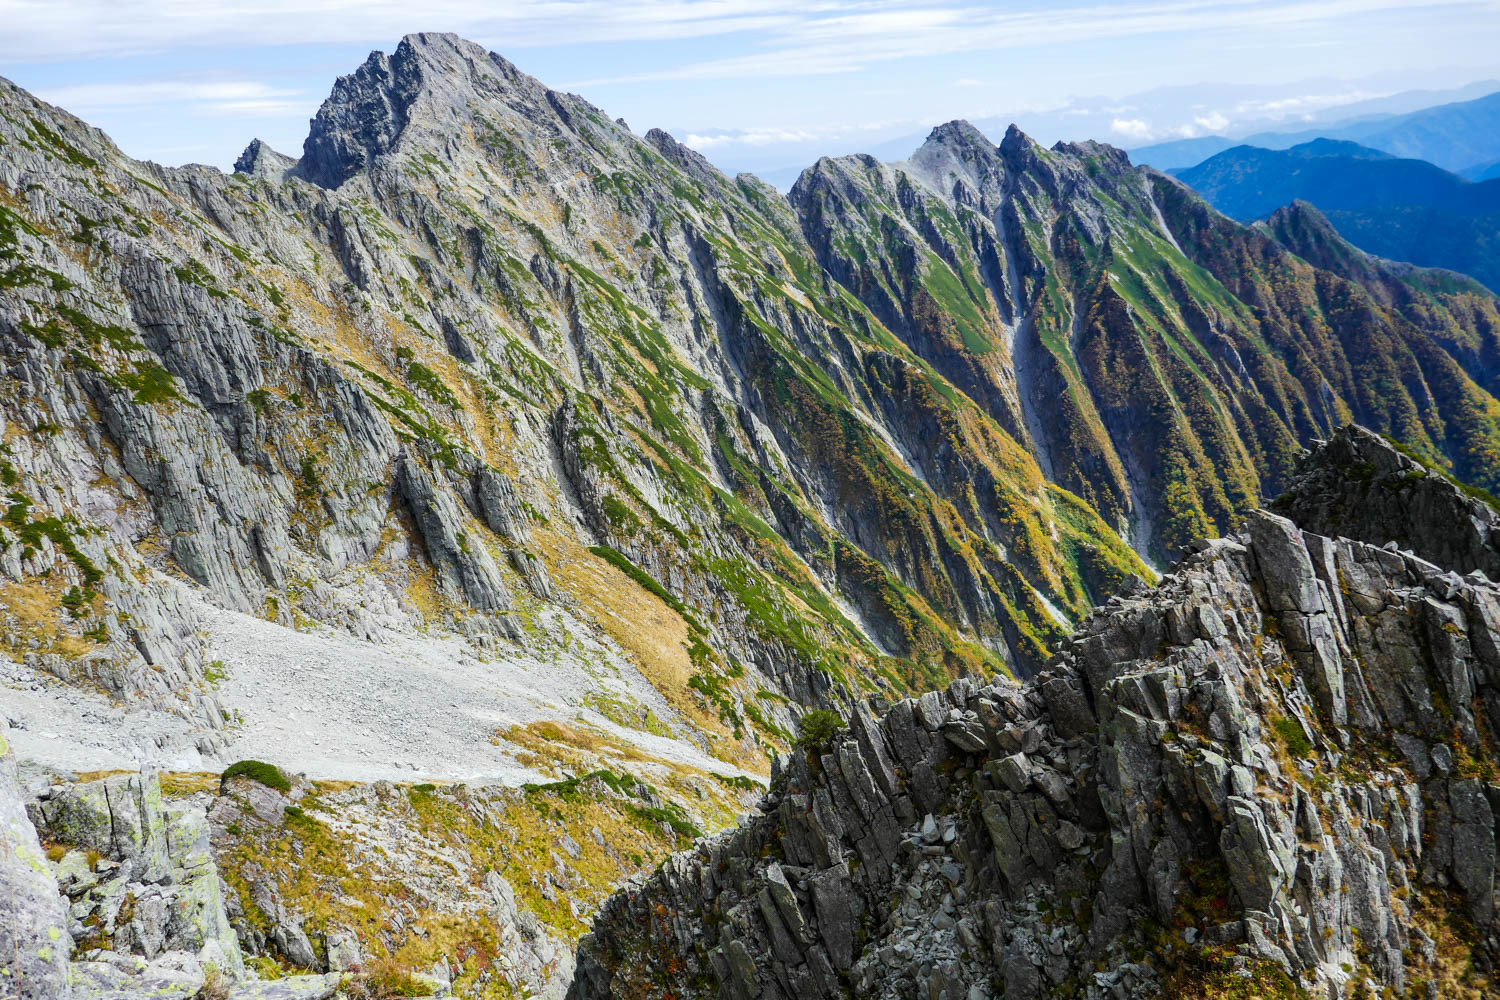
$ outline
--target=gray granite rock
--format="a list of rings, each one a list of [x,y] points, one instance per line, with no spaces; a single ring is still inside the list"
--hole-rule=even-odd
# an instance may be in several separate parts
[[[27,813],[16,770],[16,761],[6,737],[9,730],[4,718],[0,718],[0,887],[0,990],[21,1000],[55,1000],[69,996],[68,961],[72,948],[66,899],[59,892],[36,831]]]
[[[1476,928],[1475,944],[1459,959],[1487,969],[1495,956],[1496,791],[1473,776],[1488,752],[1479,733],[1500,722],[1500,619],[1492,613],[1500,591],[1483,575],[1455,576],[1420,557],[1346,538],[1316,535],[1281,516],[1258,512],[1243,535],[1198,547],[1155,587],[1095,610],[1034,681],[937,691],[857,723],[859,735],[814,758],[799,753],[780,761],[769,799],[780,803],[608,901],[580,946],[573,1000],[628,996],[647,981],[686,997],[749,994],[776,997],[836,997],[842,987],[809,974],[822,963],[846,973],[860,996],[893,998],[944,992],[949,982],[1003,984],[1003,996],[1036,997],[1067,981],[1088,998],[1153,997],[1175,961],[1145,929],[1169,926],[1250,978],[1291,974],[1335,996],[1358,960],[1374,982],[1397,992],[1432,974],[1437,957],[1416,946],[1415,906],[1446,908]],[[867,816],[895,817],[896,853],[875,851]],[[872,774],[891,766],[895,782],[849,783],[861,759]],[[1121,960],[1145,947],[1140,964]]]

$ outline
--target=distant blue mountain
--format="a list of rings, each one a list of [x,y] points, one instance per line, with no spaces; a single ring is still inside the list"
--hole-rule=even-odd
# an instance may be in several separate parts
[[[1344,238],[1364,251],[1386,258],[1466,273],[1495,290],[1500,290],[1500,179],[1472,182],[1425,161],[1396,157],[1380,150],[1341,140],[1319,139],[1280,151],[1245,145],[1230,148],[1193,167],[1172,172],[1227,216],[1247,222],[1267,217],[1280,208],[1300,199],[1317,207]]]
[[[1424,160],[1450,171],[1467,173],[1479,165],[1491,170],[1500,160],[1500,91],[1477,99],[1446,104],[1398,115],[1379,115],[1300,131],[1259,133],[1237,140],[1214,136],[1172,141],[1130,150],[1132,161],[1170,170],[1191,166],[1241,143],[1278,151],[1319,138],[1348,140],[1401,157]]]

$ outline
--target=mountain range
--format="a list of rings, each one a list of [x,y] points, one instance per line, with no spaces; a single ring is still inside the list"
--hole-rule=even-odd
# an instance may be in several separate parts
[[[4,346],[0,591],[10,732],[32,802],[18,811],[49,840],[49,872],[75,890],[69,933],[96,985],[122,973],[107,956],[215,949],[293,969],[336,970],[351,955],[437,968],[456,990],[562,992],[574,944],[613,887],[755,805],[777,753],[802,743],[794,779],[772,777],[773,800],[810,830],[810,857],[844,864],[818,785],[849,748],[834,731],[925,691],[924,730],[991,710],[1030,731],[1061,676],[1081,735],[1107,678],[1059,670],[1054,654],[1078,622],[1121,662],[1232,634],[1236,657],[1273,634],[1307,678],[1274,712],[1340,712],[1306,658],[1348,638],[1288,613],[1266,623],[1248,609],[1260,593],[1334,585],[1282,578],[1282,535],[1195,564],[1238,609],[1231,629],[1191,609],[1103,625],[1093,608],[1115,607],[1299,481],[1299,456],[1354,421],[1401,444],[1418,478],[1500,492],[1500,300],[1474,281],[1363,255],[1302,202],[1252,228],[1225,216],[1181,182],[1098,142],[1039,145],[1013,126],[998,145],[961,120],[938,127],[908,159],[822,158],[784,196],[751,175],[727,176],[662,130],[644,134],[454,35],[415,34],[336,81],[296,159],[251,141],[232,172],[132,161],[100,131],[0,80],[0,341]],[[907,806],[862,799],[921,828],[983,763],[930,748],[989,746],[960,735],[915,739],[879,788],[913,787]],[[193,862],[160,854],[201,837],[223,873],[226,899],[180,922]],[[1175,873],[1197,827],[1165,839],[1143,826],[1116,842],[1142,871]],[[1215,729],[1202,661],[1202,739],[1235,740],[1234,798],[1246,798],[1260,725]],[[731,939],[669,972],[741,982],[751,951]],[[1246,844],[1294,814],[1252,815],[1212,790],[1204,803]],[[1053,810],[1092,809],[1080,879],[1104,860],[1099,797],[1081,804],[1038,777]],[[1048,759],[1130,770],[1124,755],[1046,732]],[[1318,932],[1298,924],[1283,968],[1333,970],[1352,953],[1352,930],[1311,961],[1293,947]],[[1236,899],[1270,920],[1295,912],[1276,888],[1235,885]],[[1344,562],[1381,566],[1376,597],[1422,576],[1360,549]],[[1386,951],[1364,962],[1375,982],[1400,984],[1403,966]],[[1097,933],[1101,956],[1137,901],[1125,896]],[[351,855],[349,831],[379,830],[380,858]],[[1157,676],[1140,679],[1140,698],[1189,703]],[[1441,786],[1472,825],[1483,793]],[[788,889],[766,887],[758,912],[790,915]],[[995,743],[1018,754],[1039,746],[1018,730]],[[1278,784],[1303,824],[1318,806]],[[1283,933],[1245,915],[1242,940]],[[1309,720],[1320,750],[1344,744]]]
[[[1233,137],[1278,135],[1295,121],[1295,131],[1309,138],[1339,129],[1484,97],[1500,89],[1500,82],[1485,79],[1452,89],[1418,89],[1341,102],[1336,95],[1353,89],[1357,93],[1380,85],[1375,81],[1348,82],[1314,79],[1291,85],[1254,84],[1169,86],[1131,94],[1072,96],[1045,110],[1033,107],[1004,115],[986,113],[967,120],[997,142],[1013,121],[1020,121],[1032,137],[1064,138],[1117,136],[1134,125],[1171,129],[1166,123],[1185,123],[1175,127],[1201,130],[1200,120],[1233,119],[1235,131],[1228,136],[1214,135],[1147,146],[1126,146],[1133,159],[1165,170],[1190,165],[1246,139]],[[895,126],[784,142],[734,142],[735,135],[712,132],[696,140],[709,158],[727,172],[750,171],[785,192],[809,163],[838,143],[848,152],[865,152],[883,160],[900,160],[923,141],[928,130],[901,130]],[[1143,160],[1141,149],[1152,150]]]
[[[1500,288],[1500,180],[1471,182],[1421,160],[1398,158],[1351,142],[1320,139],[1279,151],[1240,145],[1174,174],[1222,212],[1244,222],[1259,220],[1297,199],[1313,203],[1348,241],[1373,255],[1430,267],[1443,267],[1472,276],[1493,289]]]
[[[1130,150],[1133,160],[1165,170],[1190,167],[1237,144],[1276,150],[1286,149],[1321,138],[1354,142],[1401,158],[1423,160],[1472,179],[1480,179],[1500,161],[1500,91],[1471,100],[1454,102],[1394,115],[1374,115],[1292,131],[1260,131],[1234,140],[1223,136],[1205,136],[1144,146]]]

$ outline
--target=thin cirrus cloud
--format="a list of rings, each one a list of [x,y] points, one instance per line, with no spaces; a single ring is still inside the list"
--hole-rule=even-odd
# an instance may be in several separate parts
[[[801,18],[784,31],[775,32],[754,51],[725,58],[698,61],[642,72],[576,81],[575,86],[648,82],[747,78],[782,75],[804,76],[850,72],[891,60],[1054,45],[1176,33],[1278,30],[1320,23],[1333,24],[1384,12],[1410,13],[1423,7],[1445,8],[1452,12],[1496,12],[1500,7],[1494,0],[1309,0],[1173,0],[1169,2],[1058,6],[1017,10],[991,4],[939,9],[910,4],[898,5],[917,9],[846,12],[834,10]]]
[[[171,104],[206,113],[235,113],[247,116],[278,116],[297,113],[305,109],[307,102],[301,91],[274,87],[259,81],[173,81],[162,80],[129,83],[85,84],[43,89],[38,94],[42,99],[80,114],[114,111],[129,111]]]
[[[1494,0],[1147,0],[1074,4],[943,2],[935,0],[515,0],[500,5],[461,0],[429,0],[417,16],[405,0],[265,0],[250,5],[221,0],[0,0],[0,61],[27,62],[95,55],[143,53],[196,45],[277,45],[382,41],[408,32],[417,20],[510,49],[601,42],[660,41],[732,36],[743,53],[582,82],[597,83],[745,77],[768,72],[803,75],[850,71],[885,59],[1076,42],[1182,31],[1253,30],[1341,20],[1377,12],[1441,6],[1451,12],[1497,9]]]
[[[385,41],[426,25],[516,47],[618,41],[658,41],[791,28],[811,17],[868,4],[840,0],[623,0],[515,0],[502,4],[455,0],[428,0],[417,14],[406,0],[263,0],[251,5],[222,0],[0,0],[0,61],[31,62],[94,55],[136,54],[197,45],[281,45]]]
[[[841,123],[815,127],[767,127],[736,130],[712,130],[701,133],[690,132],[681,138],[685,144],[700,151],[719,149],[731,146],[761,147],[824,141],[865,133],[886,130],[894,127],[915,125],[910,121],[874,121],[855,124]]]

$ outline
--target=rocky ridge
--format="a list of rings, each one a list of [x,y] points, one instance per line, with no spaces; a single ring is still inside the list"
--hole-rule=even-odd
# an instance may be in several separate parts
[[[1060,143],[1046,150],[1012,127],[998,146],[964,122],[939,126],[907,163],[881,164],[869,157],[825,158],[804,172],[789,196],[821,265],[911,349],[968,394],[1036,459],[1050,480],[1083,498],[1140,551],[1165,562],[1196,538],[1217,535],[1291,481],[1295,452],[1351,420],[1392,435],[1472,483],[1497,488],[1495,409],[1497,298],[1471,280],[1371,258],[1348,245],[1323,221],[1317,239],[1300,223],[1242,228],[1209,209],[1179,182],[1148,168],[1132,166],[1123,152],[1097,142]]]
[[[240,765],[219,777],[148,770],[54,781],[18,773],[16,755],[6,751],[0,803],[7,809],[7,851],[0,858],[6,921],[0,965],[8,996],[39,1000],[68,997],[185,998],[222,991],[234,1000],[325,1000],[332,993],[354,998],[400,987],[403,995],[561,998],[571,979],[575,936],[615,885],[686,845],[718,811],[733,808],[745,780],[656,788],[630,776],[573,762],[578,777],[527,786],[316,782],[260,762]],[[698,804],[691,812],[674,803],[679,798]]]
[[[1252,513],[1244,532],[1199,545],[1151,590],[1117,597],[1091,615],[1031,682],[963,680],[874,716],[852,715],[848,729],[783,761],[758,815],[736,831],[702,843],[614,896],[580,946],[573,996],[873,997],[1208,996],[1487,996],[1496,959],[1494,729],[1500,686],[1500,588],[1468,560],[1432,562],[1452,551],[1432,532],[1410,539],[1419,551],[1357,540],[1382,529],[1393,511],[1470,510],[1471,502],[1443,476],[1413,467],[1378,436],[1350,428],[1305,461],[1286,509],[1315,511],[1325,536],[1268,511]],[[1379,508],[1329,502],[1342,481],[1352,502],[1370,488],[1388,491]],[[1371,480],[1346,475],[1350,454],[1380,470]]]

